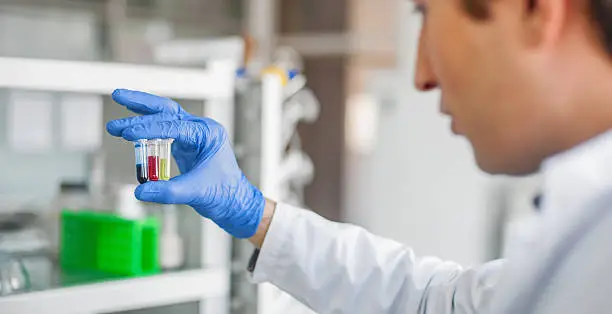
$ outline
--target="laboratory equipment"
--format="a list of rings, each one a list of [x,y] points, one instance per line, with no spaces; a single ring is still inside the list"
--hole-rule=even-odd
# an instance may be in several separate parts
[[[312,123],[316,121],[319,116],[320,110],[320,103],[312,90],[303,88],[291,95],[285,102],[283,106],[283,118],[282,127],[283,145],[288,145],[291,139],[299,134],[296,132],[298,123],[303,122]]]
[[[159,180],[168,181],[171,177],[171,147],[174,139],[160,139],[159,142]]]
[[[62,208],[66,208],[74,210],[78,210],[85,207],[89,206],[91,201],[89,193],[89,188],[86,182],[61,182],[58,197],[55,204]]]
[[[134,219],[127,219],[112,213],[105,213],[85,210],[76,212],[65,210],[62,214],[62,236],[60,258],[60,266],[66,271],[100,271],[120,275],[143,275],[156,273],[160,272],[159,259],[159,244],[160,224],[156,218]]]
[[[142,184],[148,181],[148,177],[147,156],[148,158],[147,151],[147,140],[142,139],[140,140],[134,141],[135,156],[136,174],[138,182]]]
[[[129,184],[125,185],[121,185],[117,187],[114,207],[116,210],[117,215],[127,219],[144,219],[146,216],[146,211],[144,207],[142,202],[138,201],[134,195],[134,192],[137,186],[138,185],[134,185]]]
[[[163,217],[161,238],[160,245],[161,252],[160,253],[160,261],[162,269],[175,269],[181,267],[184,263],[184,243],[178,231],[178,213],[175,205],[164,205],[163,210]]]
[[[22,256],[25,255],[46,255],[52,249],[49,236],[41,226],[41,217],[40,213],[30,212],[26,210],[17,212],[0,213],[0,254],[4,253]]]
[[[148,180],[153,181],[159,181],[159,140],[150,140],[146,142],[147,156]]]
[[[29,212],[18,212],[14,213],[0,213],[0,239],[3,233],[8,232],[13,232],[20,231],[26,228],[32,224],[37,218],[36,214]]]
[[[0,252],[0,296],[9,294],[28,289],[30,285],[30,281],[28,273],[21,260],[5,252]]]
[[[47,212],[42,214],[44,222],[43,227],[44,228],[50,243],[50,253],[53,259],[56,259],[59,255],[59,249],[61,241],[61,211],[64,209],[76,211],[85,208],[90,208],[91,202],[89,187],[86,182],[75,181],[75,182],[66,181],[60,183],[58,194],[51,204],[51,206]]]
[[[273,66],[276,67],[287,70],[288,71],[289,79],[291,79],[298,74],[302,72],[304,67],[302,58],[296,50],[288,46],[282,46],[276,48],[274,52],[273,60]]]

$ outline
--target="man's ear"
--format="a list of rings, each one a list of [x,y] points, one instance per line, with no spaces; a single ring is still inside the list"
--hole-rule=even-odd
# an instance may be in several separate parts
[[[540,47],[553,45],[558,41],[567,22],[569,6],[567,0],[520,0],[524,2],[524,35],[527,45],[534,47]]]

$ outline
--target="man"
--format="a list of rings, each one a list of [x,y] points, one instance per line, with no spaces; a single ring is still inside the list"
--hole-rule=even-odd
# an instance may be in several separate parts
[[[408,247],[377,237],[358,227],[330,222],[310,212],[268,200],[243,176],[237,165],[223,128],[210,119],[194,117],[170,100],[137,92],[118,90],[113,95],[115,101],[144,116],[111,121],[107,127],[111,134],[130,140],[164,137],[177,138],[174,153],[182,175],[168,182],[150,182],[139,186],[135,196],[144,201],[187,204],[235,236],[249,239],[259,250],[251,264],[254,282],[270,281],[320,313],[502,313],[507,314],[548,313],[609,313],[612,308],[612,272],[608,271],[612,262],[612,183],[612,133],[606,132],[612,125],[612,4],[606,0],[418,0],[417,5],[424,16],[417,63],[416,86],[423,91],[440,88],[442,92],[441,110],[452,117],[453,132],[466,136],[472,144],[479,167],[490,173],[521,175],[543,170],[545,179],[542,214],[533,225],[532,238],[514,243],[507,261],[495,261],[470,269],[434,258],[417,258]]]

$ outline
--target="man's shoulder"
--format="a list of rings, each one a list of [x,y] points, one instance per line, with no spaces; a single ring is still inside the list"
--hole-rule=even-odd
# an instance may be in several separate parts
[[[612,308],[612,297],[610,293],[612,289],[612,229],[612,193],[605,193],[585,206],[583,215],[580,216],[576,224],[571,225],[572,230],[559,240],[563,242],[557,255],[558,259],[550,261],[551,275],[548,282],[543,284],[540,298],[533,313],[543,314],[586,313],[610,313]]]

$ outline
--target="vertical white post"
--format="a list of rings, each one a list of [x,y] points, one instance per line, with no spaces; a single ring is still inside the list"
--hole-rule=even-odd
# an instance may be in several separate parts
[[[274,200],[278,200],[279,194],[279,170],[283,155],[282,138],[283,96],[283,87],[281,79],[278,75],[272,74],[265,74],[262,78],[262,104],[261,159],[261,185],[260,187],[265,196]],[[271,313],[271,307],[276,297],[276,288],[268,284],[260,284],[258,291],[258,313],[263,314]]]
[[[210,63],[209,69],[219,77],[224,83],[219,85],[227,89],[226,97],[207,100],[204,104],[204,115],[213,119],[223,125],[228,133],[230,140],[233,140],[234,130],[234,99],[233,95],[235,88],[235,72],[236,66],[235,62],[224,61]],[[200,261],[202,267],[222,268],[228,270],[228,277],[231,266],[231,237],[215,224],[211,221],[207,219],[202,219],[200,244],[201,242]],[[200,305],[200,314],[229,314],[230,310],[230,297],[229,292],[224,298],[209,298],[201,300]]]
[[[262,78],[262,132],[261,145],[262,149],[261,156],[261,189],[267,198],[276,199],[279,197],[278,181],[279,177],[279,167],[281,163],[283,153],[282,142],[283,88],[281,78],[275,74],[265,74]]]

